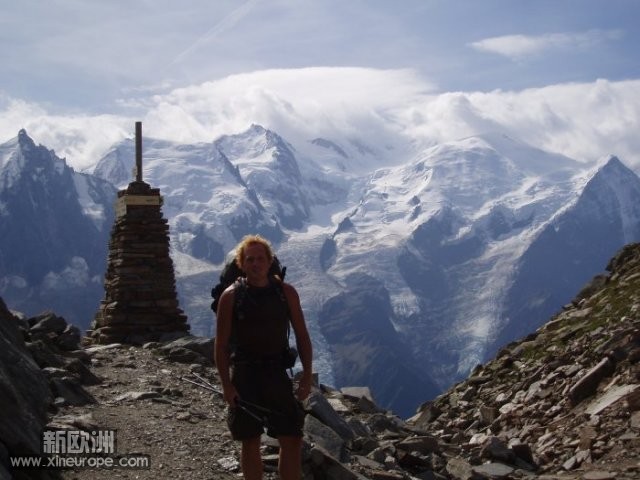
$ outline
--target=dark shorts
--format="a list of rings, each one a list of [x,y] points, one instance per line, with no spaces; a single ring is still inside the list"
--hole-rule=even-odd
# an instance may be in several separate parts
[[[262,435],[266,429],[268,435],[275,438],[282,436],[292,436],[301,437],[305,413],[300,403],[293,394],[292,382],[285,370],[252,365],[233,367],[231,379],[241,399],[240,405],[229,409],[227,422],[233,438],[238,441]]]

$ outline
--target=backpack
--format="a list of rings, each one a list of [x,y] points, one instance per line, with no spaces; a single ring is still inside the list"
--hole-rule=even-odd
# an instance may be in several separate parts
[[[215,314],[216,313],[220,297],[226,288],[227,288],[239,279],[246,277],[244,273],[236,263],[234,258],[227,262],[220,275],[218,283],[211,289],[211,296],[213,300],[211,304],[211,308]],[[278,276],[283,281],[286,274],[286,266],[283,267],[275,254],[268,273],[269,277]]]

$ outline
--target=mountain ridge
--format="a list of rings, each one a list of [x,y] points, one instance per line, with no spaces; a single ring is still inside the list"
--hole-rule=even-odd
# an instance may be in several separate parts
[[[3,238],[0,244],[0,269],[3,273],[2,294],[9,297],[15,307],[33,312],[47,308],[54,308],[76,322],[82,322],[74,308],[86,313],[93,308],[102,295],[101,279],[105,266],[110,220],[113,216],[112,200],[115,196],[115,189],[111,184],[92,176],[76,172],[53,152],[42,146],[36,146],[25,130],[21,130],[16,138],[0,147],[1,164],[0,175],[0,230]]]
[[[617,157],[612,156],[607,159],[587,181],[582,193],[576,201],[574,210],[567,209],[559,213],[538,237],[527,253],[521,257],[521,262],[554,267],[558,273],[554,278],[536,278],[526,273],[512,284],[512,289],[519,289],[538,302],[541,296],[555,295],[556,299],[544,308],[532,307],[536,314],[522,312],[528,307],[521,301],[519,306],[506,306],[512,310],[506,315],[545,318],[553,313],[551,304],[563,305],[573,297],[572,285],[587,283],[593,273],[587,265],[580,265],[585,257],[605,263],[607,256],[605,252],[615,248],[618,242],[627,243],[640,237],[640,216],[638,184],[638,177],[621,163]],[[532,330],[535,324],[521,325],[516,332],[498,337],[496,344],[504,344],[508,337],[517,338]],[[624,209],[619,199],[625,197]],[[514,298],[524,298],[520,295]]]

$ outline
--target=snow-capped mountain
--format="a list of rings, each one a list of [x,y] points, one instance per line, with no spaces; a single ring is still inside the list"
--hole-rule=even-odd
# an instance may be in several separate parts
[[[485,135],[431,148],[406,165],[374,172],[358,206],[348,213],[324,245],[322,262],[330,276],[347,284],[353,272],[364,272],[382,282],[392,301],[394,327],[417,361],[442,388],[461,377],[503,345],[534,330],[571,299],[593,275],[603,270],[609,257],[623,244],[640,239],[640,218],[637,199],[640,192],[640,179],[613,157],[594,170],[583,171],[581,166],[568,158],[543,152],[500,135]],[[333,360],[339,378],[341,365],[349,367],[349,357],[339,360],[340,352],[336,350]],[[376,306],[359,315],[375,316]]]
[[[187,313],[193,334],[212,335],[214,326],[209,294],[230,250],[245,233],[260,233],[271,240],[301,298],[314,342],[317,366],[326,384],[371,386],[377,403],[405,415],[467,373],[506,343],[531,331],[571,299],[592,276],[602,271],[609,257],[625,243],[640,240],[640,179],[614,156],[591,168],[566,157],[545,152],[500,134],[489,134],[435,146],[401,159],[398,152],[378,152],[355,139],[315,139],[291,142],[256,124],[244,132],[207,143],[186,145],[144,138],[144,180],[160,190],[164,198],[163,213],[168,218],[181,307]],[[98,161],[92,173],[121,189],[133,179],[134,144],[126,140]],[[0,180],[12,172],[3,152]],[[0,212],[11,212],[15,207],[1,203]]]
[[[252,229],[279,242],[283,234],[280,225],[259,201],[254,191],[249,188],[237,169],[214,144],[181,145],[165,141],[149,139],[144,142],[143,178],[155,188],[159,188],[164,199],[163,210],[165,216],[170,220],[171,228],[174,233],[172,246],[174,251],[184,253],[197,260],[203,260],[217,265],[223,261],[230,244],[234,243],[237,237]],[[98,162],[94,171],[95,175],[114,184],[121,189],[133,180],[132,171],[135,164],[134,141],[127,140],[117,146]]]
[[[36,146],[25,131],[21,130],[17,137],[0,146],[0,296],[12,307],[32,315],[51,308],[72,322],[86,326],[95,313],[97,304],[105,293],[102,286],[110,230],[113,217],[113,203],[116,191],[112,185],[94,176],[78,173],[67,166],[65,161],[43,146]]]
[[[284,238],[283,228],[298,229],[309,223],[310,205],[326,204],[344,198],[348,192],[341,181],[333,182],[311,164],[306,171],[315,170],[303,177],[291,147],[275,133],[255,125],[242,134],[222,137],[214,142],[191,145],[185,145],[151,139],[144,141],[143,177],[160,189],[165,199],[163,210],[178,233],[176,250],[215,264],[222,262],[225,255],[241,236],[248,232],[260,233],[278,244]],[[93,171],[95,175],[123,189],[131,180],[135,161],[133,140],[128,140],[116,146],[98,162]]]

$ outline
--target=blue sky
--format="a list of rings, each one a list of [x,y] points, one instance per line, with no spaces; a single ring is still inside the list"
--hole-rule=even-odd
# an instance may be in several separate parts
[[[614,116],[631,107],[629,126],[634,127],[638,117],[637,81],[640,77],[640,1],[632,0],[348,0],[250,0],[246,2],[221,0],[22,0],[4,3],[0,20],[0,110],[0,141],[14,136],[16,123],[29,126],[29,131],[73,158],[96,155],[106,143],[121,136],[132,118],[145,118],[151,125],[187,119],[194,128],[167,135],[187,141],[202,140],[215,133],[224,133],[249,121],[244,112],[229,114],[227,127],[211,132],[211,123],[224,124],[218,114],[202,112],[206,102],[231,110],[232,106],[211,100],[212,82],[229,97],[240,95],[245,112],[256,89],[269,96],[303,110],[302,104],[317,95],[330,106],[349,104],[352,94],[358,98],[358,108],[371,101],[370,109],[391,109],[390,98],[409,91],[403,101],[406,107],[422,93],[451,114],[460,109],[460,93],[473,107],[494,109],[523,108],[525,96],[533,109],[543,109],[531,91],[545,92],[544,101],[558,117],[571,116],[571,107],[584,116],[584,105],[569,106],[562,96],[579,99],[587,91],[602,99],[595,107],[601,116],[604,103],[620,105],[606,114]],[[91,132],[83,151],[70,149],[70,139],[78,133],[79,125],[103,131],[101,139]],[[616,129],[616,137],[624,137],[623,153],[632,152],[638,145]],[[576,155],[579,138],[593,136],[580,130],[566,152]],[[562,151],[569,137],[543,144]],[[578,85],[583,91],[556,93],[568,85]],[[448,140],[451,135],[429,136],[430,141]],[[273,71],[289,72],[275,81]],[[265,119],[274,118],[252,103]],[[184,118],[164,115],[180,110]],[[233,84],[243,85],[243,91],[232,91]],[[548,124],[532,126],[529,118],[529,128],[544,129]],[[405,130],[418,131],[420,126],[408,125]],[[295,82],[304,77],[306,90]]]

